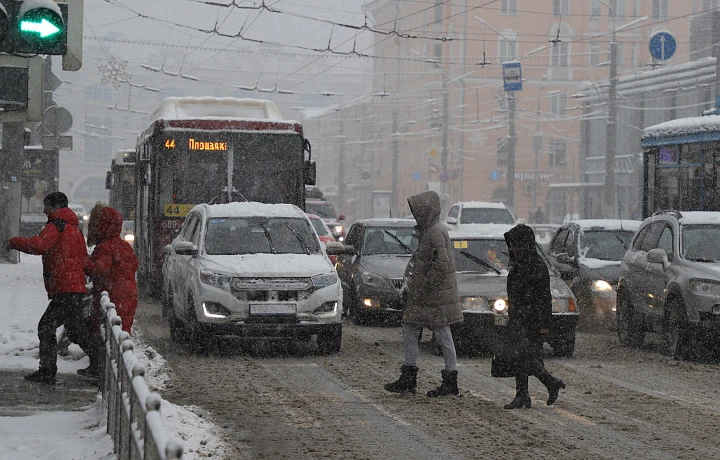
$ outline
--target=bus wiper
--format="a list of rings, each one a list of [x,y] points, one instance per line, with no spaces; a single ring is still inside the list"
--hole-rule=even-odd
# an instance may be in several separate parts
[[[382,231],[385,233],[395,240],[407,253],[411,254],[413,253],[412,249],[402,242],[397,236],[385,229]]]
[[[309,248],[305,243],[298,231],[289,224],[289,223],[285,222],[284,224],[293,234],[300,243],[303,248],[309,256],[310,252]]]
[[[490,269],[494,271],[498,274],[501,274],[502,272],[487,262],[465,251],[458,251],[459,253],[474,262],[480,265]]]

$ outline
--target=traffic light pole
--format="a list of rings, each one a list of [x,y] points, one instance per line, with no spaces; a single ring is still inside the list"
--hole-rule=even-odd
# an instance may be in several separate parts
[[[20,217],[22,193],[22,181],[24,138],[24,124],[20,122],[2,124],[2,151],[0,155],[0,259],[5,262],[14,263],[19,262],[17,251],[7,251],[7,243],[11,237],[19,235],[20,231]]]

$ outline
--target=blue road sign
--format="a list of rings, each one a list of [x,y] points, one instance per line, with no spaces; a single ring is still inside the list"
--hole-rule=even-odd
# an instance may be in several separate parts
[[[492,170],[490,174],[490,178],[493,182],[494,181],[498,180],[500,176],[500,172],[497,170]]]
[[[415,172],[413,175],[413,180],[417,182],[421,181],[422,179],[422,173],[420,172]]]
[[[504,88],[505,91],[518,91],[522,90],[522,78],[521,63],[517,61],[510,62],[506,62],[502,64]]]
[[[676,52],[676,41],[673,35],[667,32],[658,32],[651,37],[649,44],[649,51],[654,58],[660,60],[667,60]]]

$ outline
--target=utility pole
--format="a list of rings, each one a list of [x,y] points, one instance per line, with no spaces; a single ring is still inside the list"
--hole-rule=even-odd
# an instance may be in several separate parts
[[[606,130],[606,137],[605,182],[604,198],[605,204],[605,218],[615,218],[615,190],[616,186],[615,175],[616,140],[617,128],[617,54],[616,29],[613,24],[613,31],[610,46],[610,68],[608,98],[608,116]]]
[[[398,217],[397,202],[398,204],[398,167],[399,145],[399,125],[398,102],[397,95],[395,95],[395,102],[392,115],[392,155],[391,172],[392,178],[391,201],[390,205],[391,217]]]
[[[442,45],[442,41],[438,40],[435,45],[435,58],[441,71],[442,85],[442,128],[441,149],[441,204],[444,210],[447,199],[447,186],[448,174],[447,170],[448,156],[448,107],[449,103],[448,98],[447,78],[442,60],[443,52]],[[443,34],[443,29],[442,25],[443,19],[443,0],[435,0],[435,22],[436,28],[439,34]]]
[[[343,111],[339,111],[338,132],[336,136],[338,143],[338,172],[337,176],[338,182],[338,201],[337,205],[342,209],[345,204],[345,193],[346,189],[345,172],[345,167],[344,163],[345,159],[345,144],[344,115]]]
[[[507,93],[508,97],[509,129],[507,171],[507,205],[514,213],[514,193],[515,171],[515,150],[516,138],[515,115],[515,98],[514,91],[508,91]]]

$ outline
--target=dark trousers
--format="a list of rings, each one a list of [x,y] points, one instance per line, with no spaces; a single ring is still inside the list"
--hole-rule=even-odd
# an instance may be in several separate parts
[[[38,323],[39,350],[40,358],[39,368],[41,372],[50,375],[55,375],[57,371],[57,345],[56,330],[60,325],[64,325],[69,339],[80,346],[89,357],[91,366],[98,366],[98,343],[86,320],[82,301],[84,294],[80,293],[65,293],[53,296],[46,310]]]
[[[548,372],[544,366],[543,355],[543,339],[541,335],[529,333],[527,334],[528,344],[528,350],[520,364],[516,376],[516,391],[520,393],[528,393],[528,376],[536,376],[545,386],[553,379],[552,375]]]

